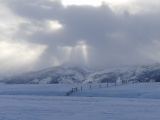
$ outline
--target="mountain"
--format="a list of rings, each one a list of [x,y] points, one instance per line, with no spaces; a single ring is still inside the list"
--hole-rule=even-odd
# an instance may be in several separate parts
[[[93,72],[91,69],[85,67],[73,66],[75,67],[60,66],[58,67],[53,67],[39,71],[26,73],[19,75],[7,78],[1,81],[6,84],[56,84],[60,83],[64,84],[71,83],[80,83],[84,82],[89,74]]]
[[[57,84],[84,83],[97,83],[114,82],[118,80],[138,81],[140,82],[145,81],[149,81],[153,79],[157,79],[159,77],[160,73],[160,64],[154,64],[150,65],[141,65],[129,66],[113,68],[99,69],[94,69],[82,66],[63,66],[53,67],[39,71],[26,73],[11,77],[6,78],[1,80],[2,83],[9,84]]]
[[[160,64],[155,64],[153,65],[144,65],[128,66],[123,67],[108,69],[102,70],[89,75],[85,82],[87,83],[91,82],[89,83],[98,83],[113,82],[119,80],[137,81],[141,82],[148,81],[155,79],[157,79],[156,76],[157,78],[160,74]]]

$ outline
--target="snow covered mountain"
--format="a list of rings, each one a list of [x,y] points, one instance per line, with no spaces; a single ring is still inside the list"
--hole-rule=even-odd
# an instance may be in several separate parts
[[[141,82],[145,81],[149,81],[153,79],[158,79],[155,77],[159,76],[160,72],[160,64],[155,64],[157,65],[151,65],[145,66],[147,65],[142,66],[138,65],[134,66],[129,66],[117,68],[107,69],[99,71],[89,75],[86,81],[84,82],[89,83],[89,82],[92,83],[96,83],[113,82],[119,80],[137,81]]]
[[[59,84],[78,83],[96,83],[113,82],[117,80],[140,81],[140,82],[145,81],[149,81],[153,79],[157,79],[158,76],[159,78],[160,72],[160,64],[154,64],[150,65],[144,65],[128,66],[115,68],[101,69],[103,70],[92,69],[87,67],[81,66],[73,66],[75,67],[65,66],[53,67],[39,71],[26,73],[19,75],[11,77],[2,80],[0,81],[6,84]]]
[[[4,83],[9,84],[56,84],[60,83],[64,84],[71,83],[82,83],[86,80],[87,76],[93,72],[91,69],[85,67],[73,66],[75,67],[60,66],[58,67],[54,67],[46,69],[39,71],[26,73],[12,77],[10,77],[8,78],[3,80]]]

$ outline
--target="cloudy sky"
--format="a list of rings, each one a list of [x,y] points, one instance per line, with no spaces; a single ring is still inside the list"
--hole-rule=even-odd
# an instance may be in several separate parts
[[[154,62],[160,62],[160,0],[0,0],[0,73],[7,73],[14,74],[20,72],[24,72],[32,70],[37,70],[53,66],[57,66],[65,63],[70,64],[78,64],[92,66],[106,66],[119,65],[140,64]]]

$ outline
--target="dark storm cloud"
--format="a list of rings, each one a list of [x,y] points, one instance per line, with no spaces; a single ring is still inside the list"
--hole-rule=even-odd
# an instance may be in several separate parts
[[[48,1],[44,0],[40,1],[36,0],[24,0],[22,1],[19,0],[15,1],[8,1],[8,6],[15,14],[24,18],[32,23],[24,23],[19,26],[19,30],[16,34],[17,37],[26,39],[28,42],[41,44],[43,45],[47,45],[48,47],[45,52],[41,57],[41,61],[37,63],[37,66],[50,66],[53,62],[53,57],[56,57],[58,61],[63,61],[65,52],[64,53],[57,48],[58,46],[65,47],[74,47],[78,45],[79,41],[84,41],[88,48],[87,48],[89,64],[93,65],[97,65],[122,64],[131,64],[142,63],[148,59],[155,60],[153,56],[152,58],[143,51],[146,51],[150,48],[154,47],[154,40],[159,41],[160,35],[159,33],[160,29],[160,16],[158,12],[152,13],[131,14],[129,10],[125,10],[123,14],[117,14],[110,9],[107,5],[103,4],[99,7],[87,6],[72,6],[64,7],[60,1]],[[56,20],[63,25],[63,28],[57,31],[48,33],[46,29],[34,31],[33,33],[28,35],[25,31],[30,31],[31,27],[34,26],[42,28],[45,28],[45,24],[44,24],[46,20]],[[70,56],[70,61],[72,62],[78,59],[71,59],[75,56]],[[151,54],[158,51],[153,50],[150,54]]]
[[[54,20],[58,20],[61,24],[65,26],[65,28],[61,31],[58,32],[60,33],[52,34],[47,34],[40,30],[41,34],[37,33],[36,33],[32,36],[33,40],[38,40],[39,43],[40,39],[36,38],[37,37],[42,38],[43,41],[46,37],[48,41],[52,39],[52,38],[59,39],[58,41],[63,41],[62,44],[65,43],[65,44],[70,43],[70,44],[77,43],[74,41],[80,39],[84,39],[91,40],[94,44],[94,41],[99,40],[104,40],[106,37],[106,32],[112,31],[117,28],[116,27],[116,21],[114,15],[111,11],[107,6],[102,6],[97,8],[90,6],[73,6],[66,8],[65,8],[58,2],[51,2],[49,3],[53,3],[48,6],[52,8],[50,9],[43,9],[42,6],[44,4],[30,5],[24,3],[26,2],[21,2],[21,5],[20,3],[15,5],[11,4],[15,7],[12,7],[15,13],[28,19],[32,21],[33,24],[37,24],[38,26],[37,22],[43,22],[48,19]],[[23,30],[25,26],[21,25],[22,30]],[[38,36],[41,35],[41,37]],[[34,39],[35,36],[36,39]],[[71,41],[71,42],[68,41],[72,40]],[[67,41],[66,43],[64,42]]]

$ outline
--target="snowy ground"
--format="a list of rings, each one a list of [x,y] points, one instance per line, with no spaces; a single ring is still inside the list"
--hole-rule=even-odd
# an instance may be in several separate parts
[[[160,93],[159,95],[160,87],[160,83],[137,83],[133,84],[130,84],[114,86],[113,85],[107,88],[106,84],[102,84],[101,88],[99,90],[99,84],[93,84],[91,91],[88,85],[75,85],[77,84],[71,85],[0,85],[0,120],[159,120],[160,118],[159,110],[160,106]],[[70,96],[65,96],[66,94],[71,88],[77,86],[80,90],[80,86],[84,86],[85,90],[75,92]]]

